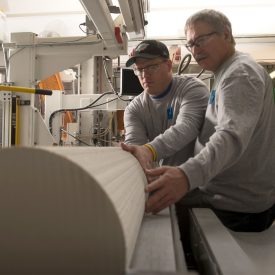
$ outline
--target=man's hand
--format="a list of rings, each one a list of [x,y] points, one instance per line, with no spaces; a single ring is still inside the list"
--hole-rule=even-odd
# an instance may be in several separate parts
[[[153,155],[151,151],[146,147],[144,146],[128,145],[124,143],[121,143],[121,145],[122,149],[128,152],[129,152],[136,157],[139,162],[141,166],[144,170],[144,172],[148,169],[150,169],[154,168],[158,166],[158,164],[151,159],[153,159]],[[155,178],[156,177],[152,177],[146,174],[147,181],[150,182],[154,180]]]
[[[154,164],[152,160],[153,158],[152,154],[150,150],[144,146],[130,145],[124,143],[119,144],[121,145],[122,149],[130,153],[135,156],[144,170],[154,168]]]
[[[162,167],[146,171],[147,176],[157,178],[157,179],[153,181],[145,187],[145,191],[150,194],[150,195],[146,203],[145,211],[148,213],[152,213],[155,214],[174,203],[180,200],[189,190],[189,182],[187,177],[185,173],[180,169],[176,167],[166,166],[162,166]]]

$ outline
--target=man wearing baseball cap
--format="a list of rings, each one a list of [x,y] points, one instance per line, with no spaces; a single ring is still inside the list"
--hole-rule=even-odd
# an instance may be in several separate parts
[[[134,64],[135,63],[137,58],[152,59],[156,58],[161,57],[165,59],[169,59],[169,52],[165,44],[156,40],[149,40],[141,42],[136,48],[135,48],[131,54],[131,56],[126,63],[126,67],[128,67]]]
[[[188,76],[175,76],[172,72],[172,62],[169,57],[169,51],[165,44],[156,40],[144,40],[135,47],[126,63],[127,67],[132,66],[144,90],[139,96],[135,97],[127,107],[124,114],[125,142],[121,144],[123,149],[130,152],[137,157],[143,168],[150,168],[157,163],[167,164],[175,166],[181,164],[193,155],[194,143],[203,122],[204,115],[208,100],[209,94],[208,89],[204,83],[198,79]]]

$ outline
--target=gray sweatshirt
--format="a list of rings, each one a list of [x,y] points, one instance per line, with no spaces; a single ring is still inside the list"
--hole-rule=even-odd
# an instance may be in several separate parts
[[[202,125],[209,96],[209,90],[203,82],[193,77],[187,76],[173,76],[172,85],[169,91],[163,97],[157,98],[151,96],[144,92],[138,96],[126,107],[124,115],[125,139],[125,143],[139,145],[149,143],[154,147],[157,152],[158,161],[163,160],[163,164],[178,165],[184,162],[191,156],[193,156],[195,140]]]
[[[210,96],[203,128],[196,142],[195,149],[195,156],[179,167],[187,174],[191,189],[199,187],[205,195],[204,201],[217,208],[231,211],[253,213],[261,212],[271,207],[275,202],[275,108],[271,80],[265,69],[248,56],[237,51],[232,57],[223,64],[215,74],[215,80]]]

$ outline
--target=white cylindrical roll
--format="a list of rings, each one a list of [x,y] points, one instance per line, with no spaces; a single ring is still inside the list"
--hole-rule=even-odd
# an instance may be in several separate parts
[[[110,273],[121,274],[126,270],[130,262],[144,211],[145,199],[144,186],[146,182],[145,176],[137,160],[130,154],[119,148],[110,147],[106,148],[92,147],[47,147],[43,148],[7,148],[0,151],[1,180],[0,185],[0,273],[49,274],[67,273],[106,274]]]

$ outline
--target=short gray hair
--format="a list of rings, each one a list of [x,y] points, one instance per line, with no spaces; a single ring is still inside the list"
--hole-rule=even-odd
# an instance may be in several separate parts
[[[227,17],[222,13],[218,11],[210,9],[204,9],[194,14],[188,18],[185,24],[184,30],[186,35],[187,30],[193,25],[197,22],[200,21],[208,23],[209,25],[213,27],[216,32],[221,33],[226,29],[230,34],[231,36],[231,42],[234,46],[235,44],[235,40],[233,36],[232,31],[231,23]]]

